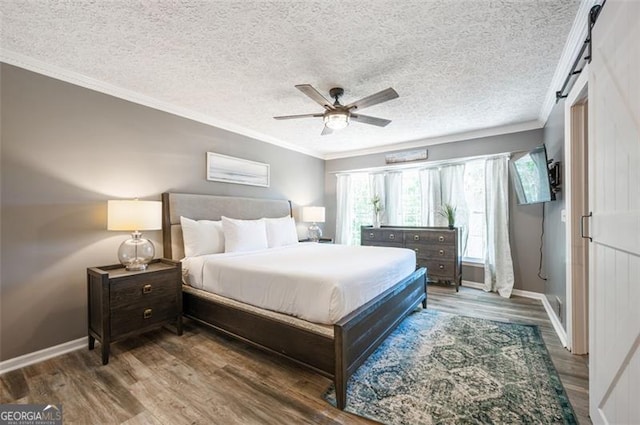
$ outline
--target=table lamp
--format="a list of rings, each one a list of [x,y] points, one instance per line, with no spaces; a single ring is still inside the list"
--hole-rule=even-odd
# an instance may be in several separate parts
[[[314,242],[318,242],[323,233],[317,223],[325,223],[325,207],[308,206],[302,208],[302,221],[312,223],[308,229],[308,236],[310,241]]]
[[[118,249],[118,260],[130,271],[138,271],[145,270],[149,262],[154,258],[155,250],[153,243],[149,240],[142,238],[141,230],[157,230],[162,228],[162,218],[161,214],[162,208],[161,201],[142,201],[137,200],[108,200],[108,220],[107,229],[113,231],[131,231],[131,239],[125,240]]]

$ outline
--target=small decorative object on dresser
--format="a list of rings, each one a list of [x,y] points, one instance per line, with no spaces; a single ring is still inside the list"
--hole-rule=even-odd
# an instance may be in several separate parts
[[[428,282],[445,282],[454,284],[457,292],[462,279],[461,260],[459,253],[459,229],[455,227],[451,229],[444,227],[409,227],[383,226],[379,228],[373,228],[369,226],[361,226],[361,245],[397,247],[412,249],[416,252],[417,267],[426,267]]]
[[[383,210],[382,201],[379,195],[376,194],[371,200],[373,207],[374,216],[373,217],[373,227],[375,228],[379,228],[381,224],[381,215]]]
[[[109,359],[110,343],[131,336],[168,324],[174,324],[177,335],[182,335],[182,307],[181,262],[164,259],[157,259],[149,263],[147,270],[135,272],[127,271],[121,264],[87,268],[88,310],[88,348],[93,350],[96,338],[102,344],[102,363],[106,365]]]
[[[455,220],[457,207],[453,206],[450,204],[446,203],[442,205],[442,209],[439,214],[447,219],[449,229],[453,229],[455,225]]]

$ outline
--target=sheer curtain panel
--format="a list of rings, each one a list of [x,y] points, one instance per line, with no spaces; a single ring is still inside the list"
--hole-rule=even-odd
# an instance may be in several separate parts
[[[386,204],[385,208],[386,212],[385,217],[386,219],[385,224],[392,225],[403,225],[403,210],[402,195],[403,191],[402,182],[402,172],[388,172],[385,177],[385,184]]]
[[[347,174],[340,174],[336,176],[337,178],[337,184],[336,191],[337,195],[336,212],[336,243],[341,244],[350,244],[351,240],[353,217],[353,201],[351,195],[351,176]]]
[[[508,156],[486,159],[485,166],[486,238],[486,250],[484,262],[484,291],[498,292],[503,297],[510,298],[514,283],[514,276],[509,237],[508,163]]]
[[[440,174],[439,169],[435,168],[421,169],[419,173],[421,192],[421,204],[422,226],[447,226],[447,220],[439,214],[442,206],[440,178]]]
[[[460,236],[460,250],[459,255],[463,256],[465,255],[469,229],[469,214],[465,194],[464,182],[465,164],[457,164],[455,165],[445,166],[440,169],[441,191],[442,204],[449,204],[456,208],[455,221],[455,226],[459,228]]]

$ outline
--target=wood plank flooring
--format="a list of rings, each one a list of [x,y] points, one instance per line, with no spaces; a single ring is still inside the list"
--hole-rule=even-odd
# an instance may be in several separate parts
[[[330,384],[330,380],[291,363],[220,335],[187,319],[184,335],[179,337],[165,330],[158,330],[114,344],[108,366],[101,366],[100,350],[80,350],[0,376],[0,403],[62,403],[65,424],[301,424],[372,424],[367,420],[339,411],[324,401],[321,395]],[[588,373],[586,357],[573,356],[562,347],[539,301],[517,297],[506,299],[478,290],[461,287],[459,294],[451,287],[430,286],[428,308],[497,320],[538,324],[581,424],[588,424]]]

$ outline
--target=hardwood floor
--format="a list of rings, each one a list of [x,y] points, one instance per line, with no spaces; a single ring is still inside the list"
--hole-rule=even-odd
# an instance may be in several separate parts
[[[0,403],[62,403],[65,424],[263,424],[368,424],[372,422],[335,409],[323,400],[321,395],[330,384],[330,380],[291,363],[220,335],[187,319],[182,338],[163,329],[112,344],[112,356],[107,366],[101,366],[100,350],[80,350],[0,376]],[[506,299],[462,286],[457,294],[452,287],[430,286],[428,308],[497,320],[530,323],[539,325],[545,341],[581,424],[588,424],[588,371],[586,358],[572,355],[562,347],[539,301],[517,297]]]

